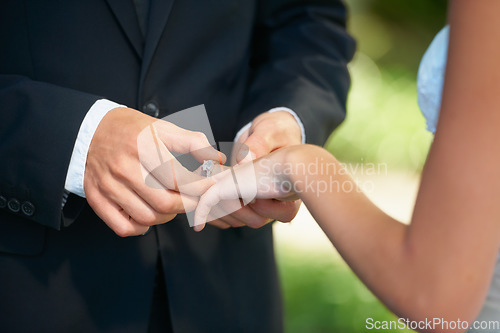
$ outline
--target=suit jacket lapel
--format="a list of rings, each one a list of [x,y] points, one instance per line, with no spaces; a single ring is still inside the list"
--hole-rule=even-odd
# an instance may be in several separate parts
[[[151,63],[153,57],[159,42],[162,34],[164,30],[174,2],[174,0],[150,0],[149,20],[148,27],[146,34],[146,39],[143,56],[143,65],[141,75],[141,83],[143,80]]]
[[[133,0],[107,0],[109,6],[114,14],[125,34],[129,40],[133,47],[139,57],[142,57],[143,53],[143,42],[144,42],[139,26],[136,10],[133,4]]]

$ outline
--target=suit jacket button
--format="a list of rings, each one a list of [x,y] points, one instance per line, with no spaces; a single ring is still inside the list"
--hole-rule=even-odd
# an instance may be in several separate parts
[[[14,213],[18,213],[20,210],[21,205],[19,201],[18,200],[13,198],[9,200],[7,205],[9,210]]]
[[[30,202],[29,201],[25,201],[21,206],[21,211],[22,209],[23,214],[29,217],[33,216],[35,211],[35,206]]]
[[[7,200],[4,196],[0,196],[0,209],[3,209],[7,207]]]
[[[143,107],[143,111],[144,113],[153,117],[158,118],[160,113],[160,110],[158,106],[155,102],[147,102]]]

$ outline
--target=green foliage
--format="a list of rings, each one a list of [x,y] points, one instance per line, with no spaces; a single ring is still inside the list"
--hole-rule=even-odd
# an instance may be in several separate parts
[[[332,136],[326,146],[340,161],[354,163],[385,163],[392,168],[420,171],[424,163],[433,136],[425,131],[425,122],[417,106],[416,77],[419,61],[433,37],[446,23],[446,0],[346,0],[350,12],[349,30],[358,42],[358,52],[350,68],[353,83],[348,101],[346,121]]]
[[[425,120],[420,111],[417,104],[416,84],[414,78],[404,69],[381,71],[371,59],[362,53],[358,53],[350,68],[352,79],[352,88],[349,96],[346,121],[334,132],[326,147],[331,152],[341,161],[355,163],[387,163],[390,169],[403,169],[420,171],[425,161],[432,138],[432,134],[426,131]]]
[[[285,302],[285,332],[290,333],[317,332],[331,332],[354,333],[377,331],[366,329],[366,319],[371,318],[378,321],[397,321],[396,317],[380,303],[377,299],[357,278],[347,265],[332,251],[314,255],[309,252],[305,255],[287,247],[279,247],[278,252],[278,259]],[[395,333],[412,332],[411,330],[390,330]]]
[[[346,2],[350,10],[349,30],[358,41],[358,50],[366,54],[382,67],[402,67],[412,72],[416,72],[419,63],[423,52],[433,37],[446,23],[447,0],[347,0]]]

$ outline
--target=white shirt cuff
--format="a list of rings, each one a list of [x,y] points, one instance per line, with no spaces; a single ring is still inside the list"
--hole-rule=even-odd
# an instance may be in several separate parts
[[[291,114],[297,122],[301,131],[301,134],[302,144],[305,144],[306,140],[305,128],[302,122],[296,113],[292,110],[288,108],[284,107],[278,107],[272,109],[268,111],[266,111],[270,113],[280,111],[285,111]],[[243,133],[251,127],[252,122],[249,122],[238,131],[234,139],[234,143],[235,141],[236,143]]]
[[[87,155],[93,136],[102,118],[111,110],[118,107],[122,107],[124,106],[105,99],[100,99],[94,103],[87,113],[80,127],[72,154],[66,177],[65,186],[65,190],[85,198],[84,185],[84,178]]]

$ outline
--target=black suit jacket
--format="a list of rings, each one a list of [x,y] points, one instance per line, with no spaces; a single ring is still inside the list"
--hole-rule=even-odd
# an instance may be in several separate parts
[[[182,215],[143,237],[119,238],[100,221],[82,198],[71,196],[62,212],[61,205],[67,168],[79,127],[90,106],[102,97],[148,112],[157,108],[160,116],[204,103],[217,141],[231,141],[238,129],[259,114],[273,107],[284,106],[295,110],[304,123],[308,142],[322,144],[328,135],[343,119],[349,81],[346,65],[354,52],[354,43],[345,30],[345,9],[339,1],[264,0],[260,1],[210,0],[152,0],[147,35],[142,38],[132,0],[116,0],[24,0],[1,0],[0,5],[0,332],[142,332],[146,330],[152,294],[156,259],[160,254],[164,268],[173,329],[180,332],[276,332],[282,329],[280,293],[273,253],[271,228],[219,230],[208,226],[201,234],[193,233]]]

